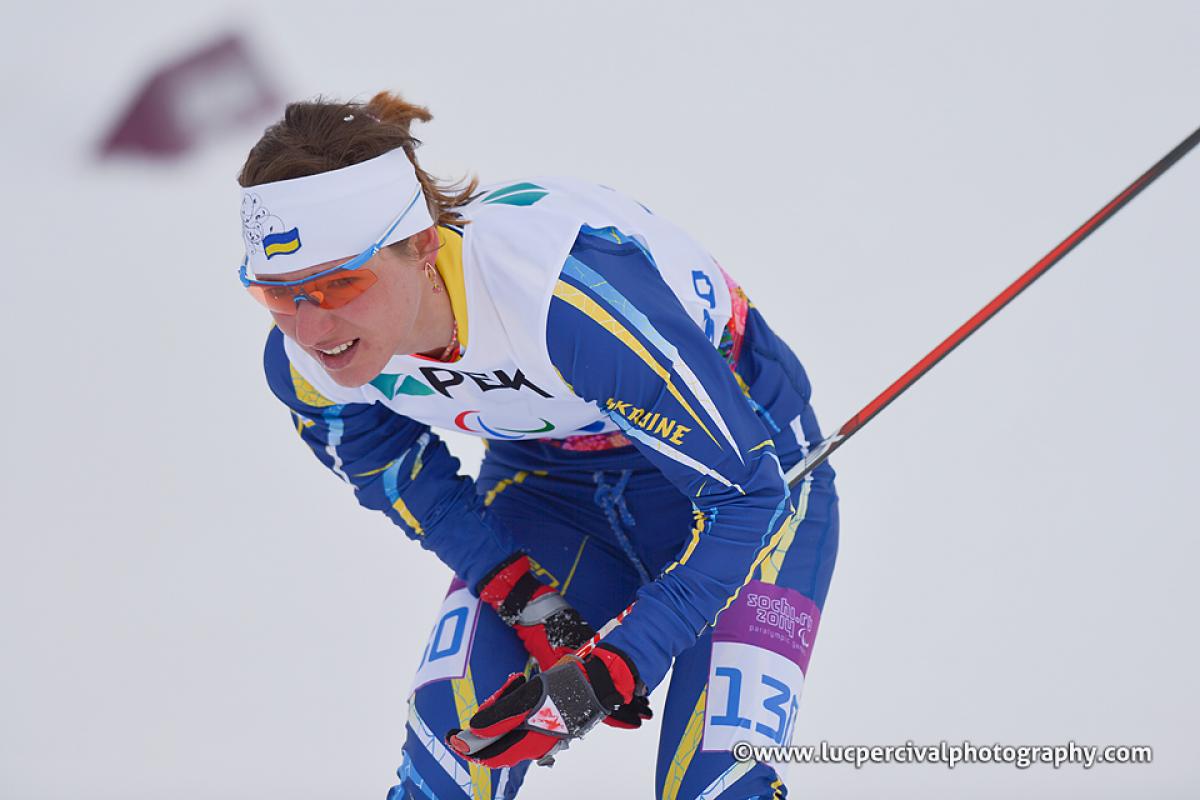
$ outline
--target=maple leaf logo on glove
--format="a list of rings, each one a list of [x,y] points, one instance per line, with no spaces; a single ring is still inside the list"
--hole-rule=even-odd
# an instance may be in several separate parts
[[[545,705],[534,715],[529,719],[527,724],[553,732],[566,732],[566,725],[552,699],[547,697]]]

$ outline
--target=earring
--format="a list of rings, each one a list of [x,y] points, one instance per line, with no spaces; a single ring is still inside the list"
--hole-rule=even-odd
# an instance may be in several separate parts
[[[440,279],[434,267],[429,261],[424,264],[424,271],[427,278],[432,286],[433,293],[441,293],[443,290]]]

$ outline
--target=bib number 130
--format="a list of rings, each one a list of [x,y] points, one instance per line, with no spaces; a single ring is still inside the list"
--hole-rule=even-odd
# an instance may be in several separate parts
[[[731,642],[715,642],[713,649],[708,685],[703,750],[727,750],[738,740],[767,745],[786,745],[790,739],[799,707],[799,698],[804,676],[798,665],[776,653],[750,645]]]

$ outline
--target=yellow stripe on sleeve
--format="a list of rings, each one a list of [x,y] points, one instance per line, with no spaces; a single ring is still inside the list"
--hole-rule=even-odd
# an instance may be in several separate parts
[[[642,360],[659,377],[664,381],[669,391],[692,418],[720,448],[721,443],[712,433],[673,384],[670,373],[653,357],[645,347],[625,326],[591,298],[579,290],[559,279],[554,290],[554,296],[575,307],[594,321],[616,338]]]
[[[736,591],[730,596],[718,613],[718,615],[726,610],[737,598],[742,588],[746,586],[752,578],[755,571],[779,544],[787,532],[791,518],[791,514],[782,521],[777,530],[756,557],[743,581]]]
[[[423,536],[424,532],[423,527],[412,513],[402,498],[398,498],[393,504],[393,508],[398,512],[401,518],[414,532],[418,536]]]
[[[766,583],[775,584],[794,538],[797,528],[804,519],[806,515],[811,487],[811,481],[805,480],[802,485],[796,512],[790,516],[785,526],[785,533],[777,545],[762,563],[761,580]]]
[[[689,543],[681,557],[671,564],[664,570],[664,574],[668,573],[678,566],[686,563],[691,556],[699,541],[699,538],[707,524],[707,518],[703,511],[693,507],[693,512],[694,522]]]
[[[352,477],[367,477],[384,472],[395,463],[394,459],[383,466],[379,468],[356,474]]]

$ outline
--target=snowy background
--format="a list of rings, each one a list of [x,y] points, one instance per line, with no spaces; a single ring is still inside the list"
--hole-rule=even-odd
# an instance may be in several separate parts
[[[385,87],[432,108],[421,163],[443,177],[475,171],[486,181],[560,172],[617,186],[692,231],[732,271],[809,368],[821,422],[831,431],[1200,123],[1200,6],[1193,2],[647,3],[303,3],[69,3],[7,8],[0,36],[6,272],[2,327],[7,356],[0,579],[0,798],[383,798],[399,762],[408,684],[449,576],[440,564],[354,498],[305,451],[260,376],[260,350],[268,319],[235,282],[241,251],[234,177],[258,131],[244,127],[170,163],[95,159],[95,146],[150,71],[228,30],[245,35],[290,100],[322,94],[363,99]],[[953,742],[1152,744],[1152,766],[1062,767],[812,766],[789,771],[793,797],[1196,797],[1200,779],[1195,747],[1198,704],[1196,448],[1200,154],[1191,154],[837,453],[843,543],[795,741],[858,744]],[[528,780],[524,797],[650,797],[656,727],[633,734],[604,729]],[[478,443],[452,438],[468,469],[479,463]]]

